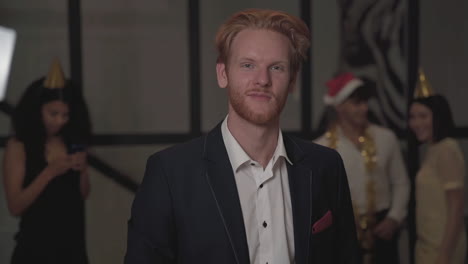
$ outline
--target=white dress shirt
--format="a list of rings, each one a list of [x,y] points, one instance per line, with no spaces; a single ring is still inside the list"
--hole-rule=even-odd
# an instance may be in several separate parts
[[[407,206],[409,199],[410,186],[400,149],[400,145],[395,135],[388,129],[374,125],[370,125],[368,131],[373,138],[376,146],[377,164],[376,168],[370,174],[367,170],[362,156],[358,147],[354,144],[344,135],[338,126],[337,132],[338,140],[336,149],[342,157],[347,175],[352,199],[355,207],[362,216],[367,210],[366,183],[369,177],[375,179],[376,195],[376,210],[379,211],[389,209],[387,216],[399,222],[400,222],[407,216]],[[328,139],[323,135],[315,142],[325,146],[329,145]]]
[[[292,163],[288,158],[284,145],[282,135],[280,130],[276,149],[266,168],[256,161],[251,159],[239,144],[228,129],[226,118],[222,124],[221,130],[223,138],[234,174],[240,200],[249,251],[250,263],[257,264],[277,264],[294,263],[294,241],[292,211],[288,175],[286,162]]]

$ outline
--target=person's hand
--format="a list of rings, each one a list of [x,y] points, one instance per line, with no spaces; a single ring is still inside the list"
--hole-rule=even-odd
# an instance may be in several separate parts
[[[77,171],[82,171],[86,168],[87,164],[87,154],[85,151],[81,151],[70,155],[72,163],[72,169],[76,170]]]
[[[73,165],[72,160],[70,155],[68,155],[61,157],[57,158],[53,161],[49,162],[48,166],[46,168],[50,173],[51,177],[54,178],[60,175],[65,173],[67,171],[72,168]]]
[[[374,230],[374,234],[381,238],[381,239],[388,240],[392,239],[393,236],[396,231],[399,227],[399,225],[397,221],[391,218],[387,217],[379,223],[378,224]]]

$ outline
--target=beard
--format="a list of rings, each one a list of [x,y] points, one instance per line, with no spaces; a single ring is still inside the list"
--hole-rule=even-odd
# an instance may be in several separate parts
[[[256,125],[263,126],[270,124],[276,120],[278,120],[281,113],[285,105],[287,97],[287,90],[284,94],[276,95],[270,92],[269,94],[271,97],[270,102],[265,102],[265,106],[261,110],[257,110],[252,107],[247,101],[247,94],[254,91],[265,92],[265,90],[259,89],[252,89],[245,92],[243,94],[232,87],[228,86],[229,102],[233,109],[240,117],[249,122]]]

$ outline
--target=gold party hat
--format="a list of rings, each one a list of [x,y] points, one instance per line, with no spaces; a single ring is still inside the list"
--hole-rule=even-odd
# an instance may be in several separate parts
[[[425,74],[421,68],[419,70],[418,79],[414,93],[414,98],[423,98],[428,97],[435,94],[433,90],[432,87],[427,79]]]
[[[59,61],[56,57],[53,61],[48,74],[43,84],[45,88],[53,89],[60,88],[64,88],[65,86],[65,77]]]

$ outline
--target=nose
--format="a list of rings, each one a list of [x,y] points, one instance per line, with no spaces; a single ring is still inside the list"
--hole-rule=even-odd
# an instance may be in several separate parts
[[[256,84],[262,87],[269,87],[271,84],[271,79],[270,72],[268,68],[261,68],[260,70],[259,68],[256,78]]]
[[[414,118],[410,118],[409,123],[410,128],[412,129],[416,129],[420,127],[420,123],[418,119],[413,117]]]
[[[62,126],[67,122],[67,118],[65,117],[60,116],[55,119],[55,123],[60,126]]]
[[[367,101],[362,101],[361,103],[360,101],[359,107],[362,112],[367,112],[369,108],[368,103]]]

